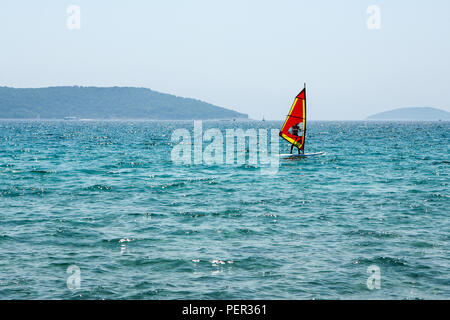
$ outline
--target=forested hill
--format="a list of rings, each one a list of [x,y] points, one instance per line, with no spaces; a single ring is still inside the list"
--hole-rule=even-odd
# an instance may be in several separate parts
[[[409,108],[401,108],[379,113],[368,117],[369,120],[414,120],[418,121],[422,120],[426,121],[435,120],[450,120],[450,113],[444,110],[439,109],[430,107],[411,107]]]
[[[72,87],[21,88],[0,87],[0,118],[15,119],[62,119],[68,117],[74,117],[82,119],[162,119],[219,119],[248,118],[248,115],[214,105],[198,100],[157,92],[146,88],[124,87],[86,87],[74,86]]]

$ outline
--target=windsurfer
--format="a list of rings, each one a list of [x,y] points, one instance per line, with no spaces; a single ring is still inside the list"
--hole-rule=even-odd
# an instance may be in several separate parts
[[[300,154],[304,153],[305,136],[306,126],[306,86],[296,97],[292,106],[280,131],[280,136],[291,144],[291,153],[292,155],[294,146],[298,148],[298,153]]]
[[[292,134],[298,137],[298,133],[300,128],[299,128],[298,124],[295,124],[292,128]],[[294,143],[293,145],[292,143],[290,152],[292,155],[293,151]],[[300,155],[300,148],[296,147],[298,148],[298,152]]]

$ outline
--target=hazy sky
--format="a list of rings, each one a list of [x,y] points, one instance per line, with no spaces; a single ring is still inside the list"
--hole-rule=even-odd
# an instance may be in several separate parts
[[[433,106],[450,111],[450,0],[421,1],[307,0],[284,1],[240,0],[127,1],[97,0],[47,1],[2,0],[0,6],[0,86],[31,87],[70,85],[117,86],[138,86],[202,100],[249,114],[251,118],[283,119],[304,81],[308,84],[308,114],[310,119],[363,119],[373,113],[398,107],[419,106]],[[70,30],[67,26],[67,7],[73,4],[81,9],[81,30]],[[380,29],[369,29],[367,7],[377,5],[380,10]]]

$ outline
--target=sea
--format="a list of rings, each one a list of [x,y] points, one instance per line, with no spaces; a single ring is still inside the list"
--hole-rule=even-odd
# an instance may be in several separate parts
[[[326,152],[311,158],[280,159],[275,171],[267,174],[258,164],[236,163],[175,162],[173,149],[183,145],[195,149],[189,141],[174,141],[174,132],[190,133],[194,139],[192,121],[114,121],[0,120],[0,299],[450,299],[450,193],[449,188],[450,122],[309,121],[305,152]],[[227,129],[279,130],[282,121],[231,121],[202,121],[202,132],[212,129],[224,135]],[[278,137],[279,153],[290,153],[290,144]],[[245,151],[248,157],[252,149],[248,140]]]

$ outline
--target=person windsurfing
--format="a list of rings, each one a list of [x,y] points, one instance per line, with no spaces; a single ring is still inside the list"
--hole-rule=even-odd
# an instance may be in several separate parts
[[[291,153],[292,155],[294,145],[297,149],[299,154],[304,154],[305,137],[306,129],[306,83],[303,89],[296,97],[293,104],[280,131],[279,135],[291,144]]]
[[[299,137],[298,133],[300,128],[299,128],[298,124],[294,124],[296,125],[292,126],[291,131],[292,129],[292,135]],[[290,152],[292,155],[293,151],[294,143],[293,145],[292,143]],[[299,155],[300,153],[300,148],[297,147],[298,151]]]

